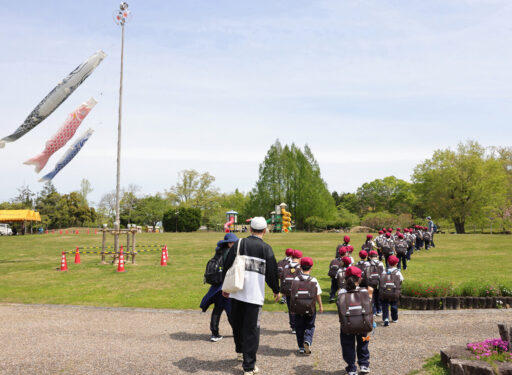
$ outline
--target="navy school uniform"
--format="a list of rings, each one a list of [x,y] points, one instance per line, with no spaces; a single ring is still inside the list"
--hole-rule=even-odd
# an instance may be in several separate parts
[[[295,326],[296,336],[297,342],[299,349],[304,349],[304,342],[308,342],[310,346],[312,345],[315,328],[316,312],[312,316],[305,315],[293,314],[295,318]],[[316,283],[317,289],[317,296],[321,295],[322,291],[318,282],[316,278],[312,277],[312,282]]]
[[[289,325],[292,331],[296,331],[295,318],[295,314],[290,313],[290,307],[291,299],[290,295],[286,295],[286,304],[288,309],[289,321]],[[284,268],[296,268],[300,270],[300,266],[299,263],[293,261],[289,261],[291,262]]]
[[[389,321],[389,317],[390,311],[391,309],[391,318],[394,323],[398,320],[398,301],[390,301],[383,299],[381,300],[382,308],[382,318],[384,322]],[[391,267],[387,269],[389,270],[383,272],[383,274],[390,273],[396,270],[398,268],[394,267]],[[399,275],[401,283],[404,279],[402,274],[401,273],[399,269],[397,273]]]

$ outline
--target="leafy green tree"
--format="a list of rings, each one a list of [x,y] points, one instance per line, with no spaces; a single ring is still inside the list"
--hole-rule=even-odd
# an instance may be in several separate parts
[[[168,200],[164,198],[159,194],[152,196],[147,196],[139,200],[133,212],[132,218],[134,223],[141,225],[145,225],[156,226],[158,222],[162,221],[163,216],[166,211],[168,211],[171,206]]]
[[[347,209],[350,213],[358,215],[360,214],[360,203],[356,194],[352,193],[344,193],[338,194],[335,190],[332,194],[333,198],[338,209]]]
[[[412,208],[415,200],[412,184],[393,176],[389,176],[382,179],[377,179],[363,185],[357,189],[356,195],[360,205],[362,214],[369,212],[387,211],[394,214],[400,214],[406,212],[412,212]]]
[[[200,209],[182,206],[180,206],[169,210],[165,212],[162,221],[163,227],[166,232],[176,231],[181,232],[190,232],[198,230],[200,226],[201,218],[201,213]]]
[[[137,198],[137,193],[141,190],[140,186],[130,184],[127,189],[123,189],[120,204],[120,218],[121,224],[125,226],[134,222],[134,212],[141,199]]]
[[[448,149],[435,151],[433,157],[418,165],[414,170],[413,179],[419,203],[427,210],[430,215],[446,218],[450,218],[453,222],[457,233],[465,233],[465,224],[469,219],[478,220],[486,215],[486,209],[502,206],[506,202],[508,177],[500,161],[486,153],[486,149],[473,140],[459,144],[456,151]]]
[[[27,185],[22,185],[21,187],[17,189],[18,191],[18,195],[10,201],[13,203],[17,203],[21,204],[24,209],[33,209],[34,207],[34,198],[36,195],[35,193],[31,191],[30,187]]]
[[[307,144],[302,150],[293,144],[284,148],[277,139],[276,142],[271,146],[259,168],[259,178],[249,196],[248,211],[253,216],[268,216],[270,212],[274,210],[275,206],[283,202],[288,203],[288,208],[298,229],[304,228],[306,217],[316,216],[328,221],[336,218],[336,208],[333,198],[329,192],[326,184],[321,177],[319,166]]]
[[[89,205],[87,198],[88,195],[93,191],[90,181],[89,181],[85,178],[81,180],[80,186],[79,195],[85,204]]]

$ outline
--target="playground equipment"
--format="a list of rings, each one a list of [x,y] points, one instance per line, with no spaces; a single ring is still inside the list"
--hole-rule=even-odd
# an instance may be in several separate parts
[[[238,216],[238,212],[234,211],[230,211],[226,212],[226,218],[227,222],[224,225],[224,229],[226,233],[228,233],[234,231],[235,224],[237,223]]]
[[[266,221],[272,225],[272,232],[283,232],[288,233],[291,229],[291,213],[286,210],[287,204],[281,203],[280,205],[276,205],[275,211],[271,212],[271,218]]]

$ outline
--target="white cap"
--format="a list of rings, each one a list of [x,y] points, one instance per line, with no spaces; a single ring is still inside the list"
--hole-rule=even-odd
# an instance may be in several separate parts
[[[267,223],[264,217],[253,217],[251,221],[251,228],[255,229],[256,230],[262,230],[267,228]]]

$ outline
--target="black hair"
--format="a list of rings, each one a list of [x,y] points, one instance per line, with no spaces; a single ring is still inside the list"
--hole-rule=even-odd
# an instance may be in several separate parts
[[[301,265],[301,267],[303,271],[307,271],[311,269],[312,266],[306,265]]]
[[[264,229],[258,230],[251,227],[251,229],[253,233],[257,233],[258,234],[263,233],[266,228]]]
[[[360,282],[361,278],[358,277],[354,275],[353,275],[346,277],[346,289],[349,291],[355,290],[357,286],[356,283],[356,282]]]

